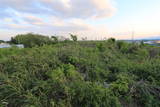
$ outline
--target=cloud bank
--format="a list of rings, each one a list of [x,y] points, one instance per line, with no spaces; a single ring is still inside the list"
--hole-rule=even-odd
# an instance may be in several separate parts
[[[107,18],[113,15],[116,9],[115,8],[111,0],[1,0],[0,3],[0,29],[8,30],[23,31],[31,32],[29,31],[43,32],[48,33],[46,32],[51,32],[53,33],[58,31],[67,32],[82,31],[93,30],[95,26],[92,24],[90,24],[88,20],[92,20],[97,21],[104,18]]]

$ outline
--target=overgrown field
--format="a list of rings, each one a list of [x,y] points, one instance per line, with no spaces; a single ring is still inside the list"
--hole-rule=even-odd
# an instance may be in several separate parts
[[[96,42],[92,41],[74,42],[61,42],[54,44],[38,47],[19,49],[18,48],[0,49],[0,107],[160,107],[160,48],[156,47],[147,46],[143,44],[126,43],[121,41],[115,41],[111,39],[107,41]]]

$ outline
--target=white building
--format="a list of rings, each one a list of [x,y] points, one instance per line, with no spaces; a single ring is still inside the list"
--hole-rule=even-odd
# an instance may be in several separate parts
[[[24,45],[23,44],[11,45],[7,43],[1,43],[0,46],[0,48],[10,48],[14,46],[18,47],[19,48],[24,48]]]
[[[9,44],[5,43],[1,43],[0,46],[0,48],[8,48],[13,47]]]

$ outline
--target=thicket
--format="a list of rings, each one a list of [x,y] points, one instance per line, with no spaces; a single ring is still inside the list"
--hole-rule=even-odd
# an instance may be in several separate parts
[[[115,39],[110,39],[107,41],[94,41],[60,42],[54,44],[38,47],[19,49],[18,48],[0,49],[0,107],[69,107],[160,107],[160,48],[148,46],[143,44],[128,43],[121,41],[115,41]]]
[[[10,43],[13,44],[23,44],[24,46],[29,48],[38,46],[42,46],[47,44],[50,45],[48,44],[53,44],[54,42],[52,39],[47,36],[42,35],[38,34],[28,33],[27,34],[23,34],[17,35],[14,37],[12,37]]]

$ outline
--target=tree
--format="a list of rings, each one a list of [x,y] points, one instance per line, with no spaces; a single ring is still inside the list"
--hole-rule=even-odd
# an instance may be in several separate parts
[[[0,40],[0,43],[4,43],[6,41]]]
[[[41,46],[45,44],[52,44],[53,43],[52,39],[51,39],[48,37],[43,35],[30,33],[26,33],[28,34],[24,34],[16,35],[16,36],[11,38],[11,43],[16,44],[22,44],[26,47],[30,47],[29,48],[37,46]]]
[[[114,38],[110,38],[109,37],[108,42],[112,42],[115,43],[116,41],[116,39]]]
[[[77,35],[70,34],[71,39],[76,42],[78,40]]]
[[[51,36],[52,39],[56,42],[58,42],[58,38],[55,36]]]
[[[86,41],[87,39],[87,37],[82,37],[82,41]]]

